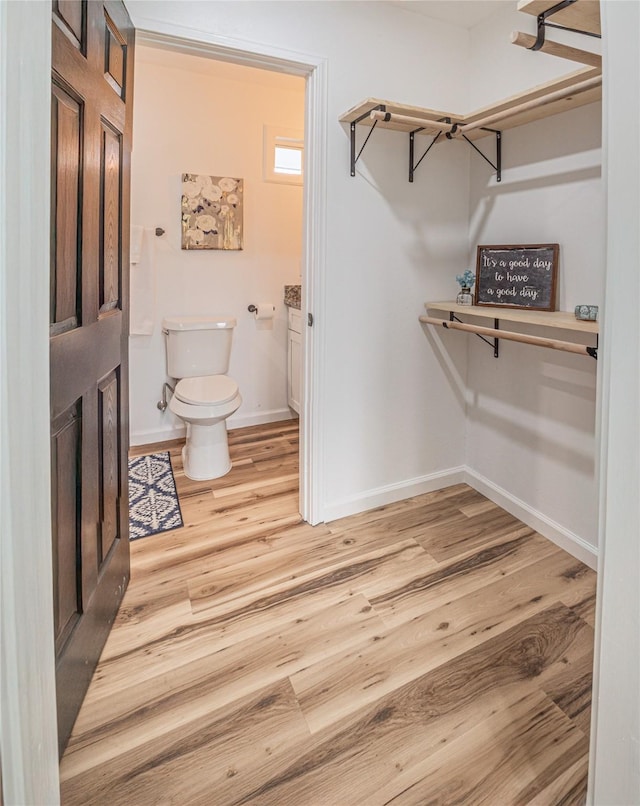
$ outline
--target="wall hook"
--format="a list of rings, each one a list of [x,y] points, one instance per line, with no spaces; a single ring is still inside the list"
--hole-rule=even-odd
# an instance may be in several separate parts
[[[164,229],[160,227],[156,227],[155,230],[155,235],[158,237],[160,237],[165,234],[165,230]]]

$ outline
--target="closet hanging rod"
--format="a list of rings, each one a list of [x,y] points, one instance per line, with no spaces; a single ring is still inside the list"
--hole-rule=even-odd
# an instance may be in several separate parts
[[[373,110],[370,114],[370,118],[375,121],[398,123],[403,125],[414,126],[427,131],[434,130],[430,133],[436,133],[440,131],[447,133],[452,131],[453,124],[440,121],[434,121],[405,115]]]
[[[451,132],[455,137],[477,129],[487,127],[523,112],[544,106],[554,101],[569,97],[596,87],[602,82],[602,76],[597,76],[574,85],[528,101],[492,114],[468,124],[459,125]]]
[[[602,65],[602,58],[599,54],[568,46],[561,43],[548,40],[546,40],[538,50],[544,53],[601,69]],[[511,43],[526,49],[531,49],[536,42],[536,36],[518,31],[511,32]]]
[[[597,358],[597,348],[559,340],[508,331],[446,320],[421,314],[419,321],[423,323],[442,327],[449,329],[459,330],[485,336],[491,338],[504,339],[573,353]]]

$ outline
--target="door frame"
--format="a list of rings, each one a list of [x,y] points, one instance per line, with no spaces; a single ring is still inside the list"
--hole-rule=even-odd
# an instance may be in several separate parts
[[[51,530],[51,479],[49,449],[49,346],[48,342],[50,247],[49,243],[50,189],[51,3],[0,3],[0,208],[0,680],[0,738],[4,803],[57,803],[59,796],[55,672]]]
[[[300,423],[300,512],[304,520],[314,525],[324,520],[323,472],[322,449],[323,443],[323,400],[325,356],[324,327],[327,193],[326,184],[328,105],[327,96],[327,59],[306,54],[261,46],[259,51],[254,43],[202,33],[202,38],[194,39],[192,29],[171,26],[171,31],[136,28],[136,43],[168,50],[306,78],[305,97],[305,154],[303,196],[302,321],[308,323],[308,315],[313,314],[313,327],[302,327],[302,381]]]

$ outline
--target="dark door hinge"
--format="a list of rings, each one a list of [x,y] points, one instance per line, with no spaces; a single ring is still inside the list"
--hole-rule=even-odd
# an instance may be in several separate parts
[[[313,326],[314,318],[312,313],[308,313],[308,318],[307,316],[308,323],[308,327],[312,327]]]

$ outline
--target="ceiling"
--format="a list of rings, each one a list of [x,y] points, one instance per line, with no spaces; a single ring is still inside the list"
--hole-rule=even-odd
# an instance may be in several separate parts
[[[508,1],[514,6],[513,0],[391,0],[394,5],[416,13],[468,29],[473,27],[492,15]]]

